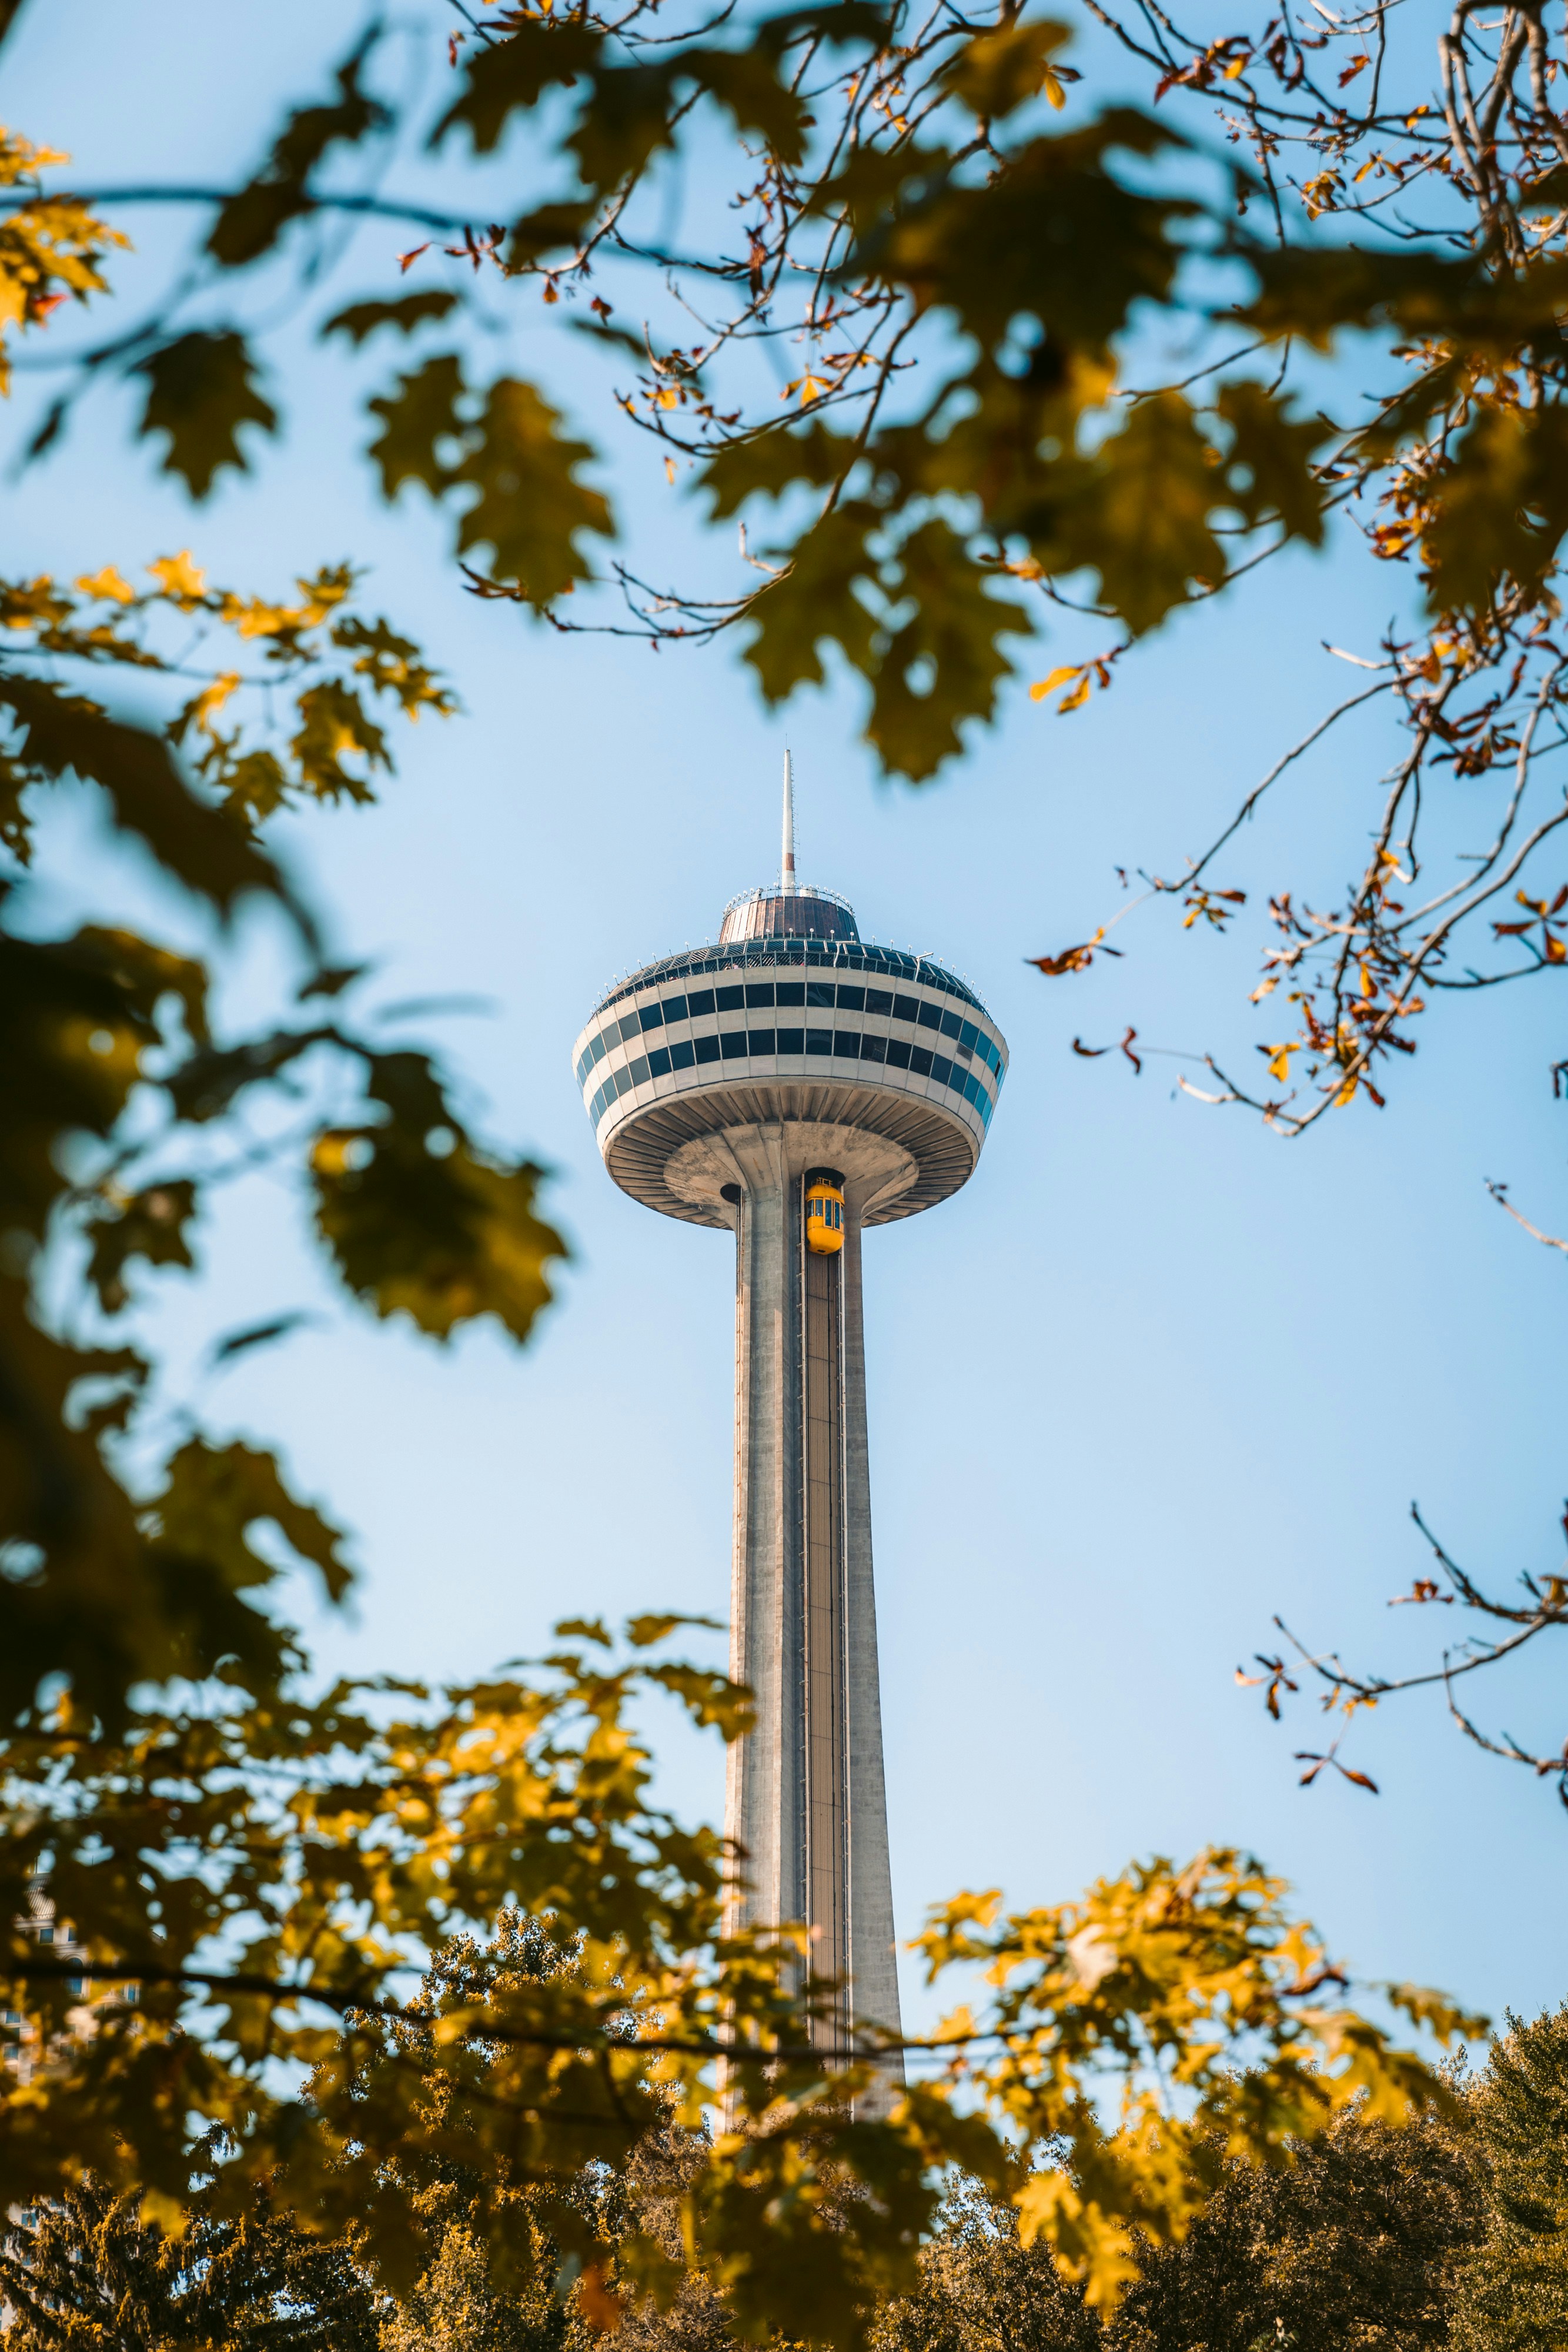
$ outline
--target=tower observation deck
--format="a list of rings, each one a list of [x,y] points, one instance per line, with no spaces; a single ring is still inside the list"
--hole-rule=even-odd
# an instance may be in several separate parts
[[[864,943],[846,901],[795,880],[791,783],[786,758],[782,878],[730,902],[716,941],[648,964],[606,992],[576,1043],[574,1066],[605,1166],[618,1185],[652,1210],[737,1234],[735,1504],[730,1671],[756,1694],[757,1727],[729,1749],[726,1830],[746,1855],[733,1925],[807,1924],[810,1971],[841,1987],[817,2030],[824,2043],[842,2044],[860,2025],[899,2032],[873,1574],[861,1266],[863,1230],[925,1210],[958,1190],[977,1166],[1009,1062],[1005,1040],[970,988],[931,959]]]

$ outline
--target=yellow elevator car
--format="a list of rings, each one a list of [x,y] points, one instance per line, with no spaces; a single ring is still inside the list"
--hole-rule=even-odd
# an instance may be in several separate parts
[[[843,1246],[843,1195],[841,1181],[834,1171],[816,1171],[807,1180],[805,1202],[806,1237],[809,1248],[815,1254],[827,1255],[838,1253]]]

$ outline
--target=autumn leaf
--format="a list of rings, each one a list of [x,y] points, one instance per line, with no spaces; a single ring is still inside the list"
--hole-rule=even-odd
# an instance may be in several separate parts
[[[223,467],[248,470],[249,461],[238,434],[247,425],[274,435],[278,422],[277,412],[256,388],[256,368],[243,337],[232,330],[189,332],[136,362],[133,372],[147,378],[148,394],[137,431],[143,436],[160,433],[167,438],[162,469],[181,476],[193,498],[205,499]]]

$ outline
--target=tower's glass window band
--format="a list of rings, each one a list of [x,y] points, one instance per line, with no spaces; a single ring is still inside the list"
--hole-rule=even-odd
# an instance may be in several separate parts
[[[844,1030],[759,1028],[706,1034],[631,1058],[622,1070],[609,1074],[588,1104],[596,1128],[611,1104],[640,1085],[677,1071],[723,1059],[769,1058],[804,1055],[886,1063],[957,1091],[974,1107],[988,1128],[995,1107],[993,1097],[976,1072],[966,1070],[946,1056],[904,1041]]]

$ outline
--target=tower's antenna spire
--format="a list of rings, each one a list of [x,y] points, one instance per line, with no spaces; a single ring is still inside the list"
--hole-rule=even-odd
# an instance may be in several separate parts
[[[793,894],[796,887],[795,846],[791,756],[787,748],[784,754],[781,875],[781,889],[788,894]]]

